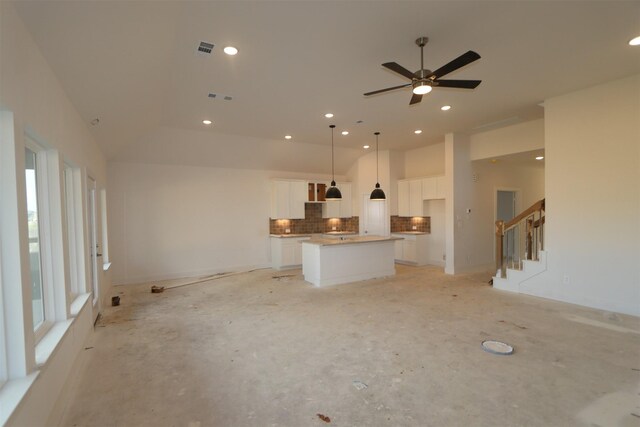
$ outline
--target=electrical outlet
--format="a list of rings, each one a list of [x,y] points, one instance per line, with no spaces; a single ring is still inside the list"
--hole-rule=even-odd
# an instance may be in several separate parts
[[[563,278],[562,280],[563,284],[568,284],[570,283],[570,279],[569,275],[565,274],[564,276],[563,274]]]
[[[285,228],[285,233],[290,233],[290,229],[288,227],[286,230]]]
[[[332,226],[332,231],[336,231],[337,227],[336,226]]]
[[[417,226],[413,225],[415,226],[412,226],[412,230],[417,230]]]

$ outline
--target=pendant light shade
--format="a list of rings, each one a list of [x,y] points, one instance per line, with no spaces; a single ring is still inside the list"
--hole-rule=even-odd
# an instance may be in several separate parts
[[[325,197],[325,200],[329,201],[334,200],[341,200],[342,196],[340,190],[336,186],[335,178],[334,173],[334,131],[335,125],[330,125],[331,130],[332,152],[332,177],[331,186],[327,190]]]
[[[372,192],[370,196],[370,200],[375,200],[382,201],[386,199],[386,196],[384,192],[380,187],[378,174],[379,162],[378,155],[379,157],[378,141],[378,137],[381,132],[375,132],[374,134],[376,137],[376,183],[375,188]]]

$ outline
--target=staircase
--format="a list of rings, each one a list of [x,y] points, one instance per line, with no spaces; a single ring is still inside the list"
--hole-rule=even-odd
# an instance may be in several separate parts
[[[493,286],[497,289],[515,292],[520,292],[520,287],[523,282],[547,269],[547,254],[544,248],[545,198],[538,201],[508,222],[496,221],[496,274],[493,278]]]

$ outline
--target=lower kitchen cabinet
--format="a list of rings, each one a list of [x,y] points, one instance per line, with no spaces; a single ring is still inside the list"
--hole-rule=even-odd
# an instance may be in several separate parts
[[[427,254],[428,234],[414,234],[392,233],[392,237],[398,237],[404,239],[395,241],[395,258],[397,262],[415,265],[427,265]]]
[[[309,236],[295,237],[275,237],[271,236],[271,243],[272,268],[279,270],[283,269],[296,268],[301,267],[302,263],[302,246],[301,242],[310,238]]]

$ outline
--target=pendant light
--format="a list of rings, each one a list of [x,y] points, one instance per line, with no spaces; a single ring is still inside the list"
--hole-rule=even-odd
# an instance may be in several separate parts
[[[370,199],[373,200],[382,201],[386,199],[385,193],[380,187],[378,173],[379,162],[378,157],[379,156],[378,151],[378,137],[381,132],[375,132],[374,134],[376,137],[376,183],[375,188],[370,195]]]
[[[340,190],[336,186],[334,175],[334,131],[335,125],[330,125],[331,130],[332,150],[332,177],[331,186],[327,189],[325,197],[326,201],[337,200],[341,200],[342,196]]]

